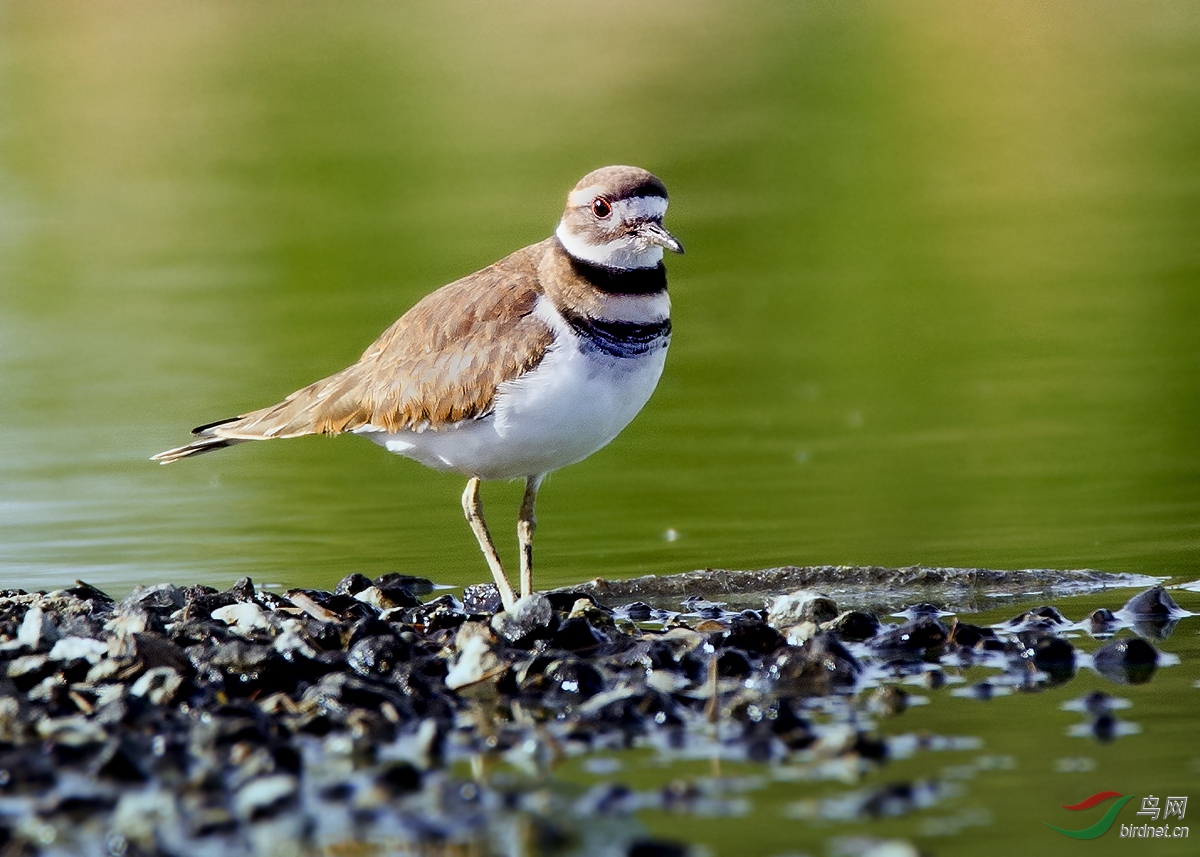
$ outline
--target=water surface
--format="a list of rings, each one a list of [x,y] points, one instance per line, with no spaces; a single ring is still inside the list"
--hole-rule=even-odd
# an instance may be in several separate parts
[[[405,571],[461,587],[487,574],[458,507],[462,483],[348,437],[253,445],[163,468],[147,458],[185,440],[190,427],[266,404],[347,364],[400,313],[433,288],[549,234],[577,177],[604,163],[634,162],[659,174],[672,193],[668,224],[689,254],[668,260],[677,331],[660,388],[643,413],[610,448],[549,478],[539,500],[539,584],[699,569],[839,564],[1094,568],[1196,580],[1200,569],[1200,19],[1185,3],[806,4],[634,3],[450,7],[437,3],[43,4],[0,5],[0,574],[6,586],[51,588],[80,577],[117,594],[140,583],[261,581],[328,588],[348,572]],[[1194,719],[1186,681],[1156,702],[1174,727],[1121,741],[1115,767],[1168,757]],[[1033,759],[1062,736],[1020,731],[1047,703],[1014,699],[995,751]],[[492,529],[511,558],[518,484],[485,487]],[[1012,783],[1044,774],[1022,762]]]
[[[1181,6],[1151,3],[1136,19],[1091,3],[961,10],[955,4],[743,10],[735,4],[617,5],[602,13],[545,5],[474,13],[369,3],[283,13],[268,4],[213,4],[191,9],[11,5],[4,10],[0,158],[3,444],[0,562],[7,573],[43,583],[78,574],[111,588],[164,578],[224,583],[244,573],[293,585],[398,569],[461,584],[484,572],[457,506],[462,484],[350,438],[257,445],[160,469],[147,456],[182,441],[191,426],[265,404],[350,362],[388,323],[429,290],[549,233],[576,178],[600,163],[632,161],[657,171],[673,193],[669,222],[690,251],[669,261],[677,331],[663,384],[645,412],[609,449],[550,478],[541,500],[540,579],[548,583],[697,568],[842,563],[1082,567],[1194,575],[1200,553],[1200,361],[1198,265],[1197,19]],[[486,496],[498,539],[508,547],[519,486],[490,486]]]

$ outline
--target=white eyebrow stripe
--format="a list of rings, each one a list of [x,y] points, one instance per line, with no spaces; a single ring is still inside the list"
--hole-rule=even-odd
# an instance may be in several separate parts
[[[571,207],[587,207],[595,197],[602,195],[602,187],[599,185],[593,185],[588,187],[572,191],[568,197],[568,205]]]

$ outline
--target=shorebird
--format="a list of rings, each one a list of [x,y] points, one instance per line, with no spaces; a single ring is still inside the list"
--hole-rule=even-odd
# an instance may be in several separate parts
[[[277,404],[195,428],[196,441],[152,456],[163,464],[245,442],[319,434],[353,433],[430,467],[468,476],[461,505],[493,576],[505,610],[517,601],[485,521],[479,490],[480,480],[525,479],[525,488],[517,519],[521,596],[532,594],[535,501],[547,473],[581,460],[609,443],[646,404],[660,377],[672,332],[663,251],[684,252],[681,243],[662,226],[669,200],[663,183],[648,171],[630,166],[607,166],[585,175],[568,195],[565,211],[553,235],[428,294],[390,327],[350,367],[295,392]]]

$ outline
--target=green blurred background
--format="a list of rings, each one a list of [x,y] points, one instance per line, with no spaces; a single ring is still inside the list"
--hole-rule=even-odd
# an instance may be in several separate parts
[[[550,478],[540,500],[539,583],[718,567],[827,564],[1087,567],[1196,577],[1200,548],[1200,12],[1197,3],[506,3],[37,2],[0,4],[0,568],[6,578],[44,587],[78,576],[116,591],[163,580],[227,583],[242,574],[287,585],[330,586],[345,573],[401,570],[460,585],[487,575],[459,508],[462,479],[434,473],[354,438],[255,445],[161,469],[146,458],[186,440],[189,427],[263,405],[352,361],[381,330],[426,292],[551,233],[573,182],[599,164],[632,162],[657,172],[672,192],[668,224],[689,249],[669,262],[677,330],[662,385],[644,412],[610,448]],[[490,523],[510,558],[519,485],[487,486]]]
[[[1189,2],[529,2],[517,4],[238,2],[38,2],[0,2],[0,575],[4,586],[57,587],[79,576],[116,594],[157,581],[227,585],[242,574],[284,586],[331,586],[347,572],[407,571],[459,586],[487,576],[458,504],[463,484],[353,438],[252,445],[162,469],[147,457],[186,440],[189,427],[262,405],[347,364],[398,315],[428,291],[551,233],[571,185],[593,167],[620,161],[651,168],[671,189],[669,224],[689,253],[669,260],[677,330],[662,385],[644,412],[610,448],[550,478],[540,497],[539,584],[711,567],[755,568],[787,563],[1093,568],[1197,578],[1200,555],[1200,4]],[[1060,804],[1110,787],[1141,794],[1195,783],[1195,633],[1158,643],[1188,663],[1142,688],[1115,688],[1091,674],[1061,690],[982,704],[943,692],[887,729],[978,737],[980,751],[924,756],[867,774],[864,786],[930,776],[959,782],[964,765],[983,774],[934,811],[867,825],[796,822],[786,807],[831,792],[766,767],[754,814],[737,820],[647,815],[650,829],[734,855],[817,849],[828,835],[915,835],[925,848],[1008,854],[1043,837]],[[1104,746],[1063,734],[1079,717],[1058,707],[1093,686],[1133,698],[1141,735]],[[485,487],[492,528],[511,559],[518,484]],[[624,769],[633,785],[700,774],[654,761]],[[1108,594],[1063,606],[1072,619],[1124,599]],[[1086,853],[1126,853],[1115,839]]]

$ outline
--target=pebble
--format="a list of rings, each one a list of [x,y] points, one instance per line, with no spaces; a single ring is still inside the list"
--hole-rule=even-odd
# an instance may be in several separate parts
[[[836,619],[839,613],[836,603],[831,599],[817,592],[808,590],[800,590],[776,597],[767,605],[767,620],[771,627],[780,630],[804,623],[818,624]]]

